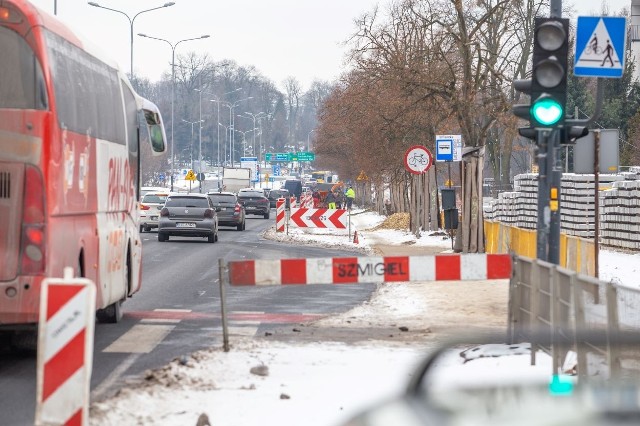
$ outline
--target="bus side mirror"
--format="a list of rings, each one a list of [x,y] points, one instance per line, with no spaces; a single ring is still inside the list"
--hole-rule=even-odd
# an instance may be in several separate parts
[[[150,126],[149,133],[150,131],[151,146],[154,153],[161,153],[165,152],[166,148],[166,144],[163,135],[162,126],[159,124],[155,124]]]

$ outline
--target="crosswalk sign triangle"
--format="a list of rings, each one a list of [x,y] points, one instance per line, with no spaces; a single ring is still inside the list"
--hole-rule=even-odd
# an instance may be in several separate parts
[[[626,28],[626,19],[618,17],[579,17],[576,39],[576,48],[574,74],[577,76],[608,77],[618,78],[622,76],[624,67]]]
[[[194,170],[189,170],[186,176],[185,175],[185,180],[195,181],[196,179],[196,177],[193,171]]]

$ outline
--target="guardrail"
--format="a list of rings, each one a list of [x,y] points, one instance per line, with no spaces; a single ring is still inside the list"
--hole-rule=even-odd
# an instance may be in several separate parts
[[[567,357],[575,354],[578,366],[577,375],[585,377],[595,373],[591,370],[598,364],[608,365],[609,373],[613,378],[623,376],[623,356],[615,345],[591,342],[587,339],[576,339],[577,332],[584,330],[596,330],[606,332],[608,336],[614,336],[624,330],[640,330],[640,316],[637,311],[640,301],[640,290],[626,287],[613,283],[599,280],[544,261],[514,256],[514,275],[510,282],[508,335],[511,342],[517,342],[537,333],[548,333],[550,345],[539,345],[532,341],[531,353],[532,363],[535,363],[536,351],[540,349],[552,357],[554,374],[557,374]],[[624,359],[640,363],[640,353],[630,354],[625,352]]]

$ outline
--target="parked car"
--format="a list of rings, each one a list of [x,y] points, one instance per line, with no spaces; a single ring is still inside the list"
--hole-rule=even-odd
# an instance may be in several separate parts
[[[275,208],[278,198],[285,198],[285,207],[288,208],[290,204],[290,194],[288,190],[284,189],[272,189],[269,194],[268,199],[270,203],[270,207]]]
[[[263,190],[249,189],[243,189],[238,192],[238,201],[244,206],[246,214],[262,215],[265,219],[269,219],[270,215],[270,205],[269,200],[264,195]]]
[[[208,192],[208,196],[212,202],[217,211],[218,221],[218,226],[233,226],[239,231],[244,231],[246,226],[245,219],[245,209],[243,205],[239,203],[236,195],[230,192]]]
[[[165,191],[155,191],[147,192],[142,198],[139,209],[139,224],[140,232],[148,232],[153,228],[157,228],[160,211],[164,206],[165,201],[169,194],[169,191],[163,190]]]
[[[206,194],[194,193],[187,194],[171,194],[167,197],[164,207],[161,209],[158,227],[158,241],[163,242],[168,240],[170,236],[195,237],[207,237],[209,243],[215,243],[218,239],[218,225],[217,210],[213,205],[212,201]]]

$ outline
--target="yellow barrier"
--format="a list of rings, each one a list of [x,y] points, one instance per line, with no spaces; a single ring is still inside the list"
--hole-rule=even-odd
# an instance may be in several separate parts
[[[537,234],[535,230],[526,230],[496,222],[484,220],[486,254],[513,253],[518,255],[533,258],[537,258]],[[595,249],[593,241],[577,237],[561,234],[560,243],[560,265],[564,267],[586,275],[595,276]]]

